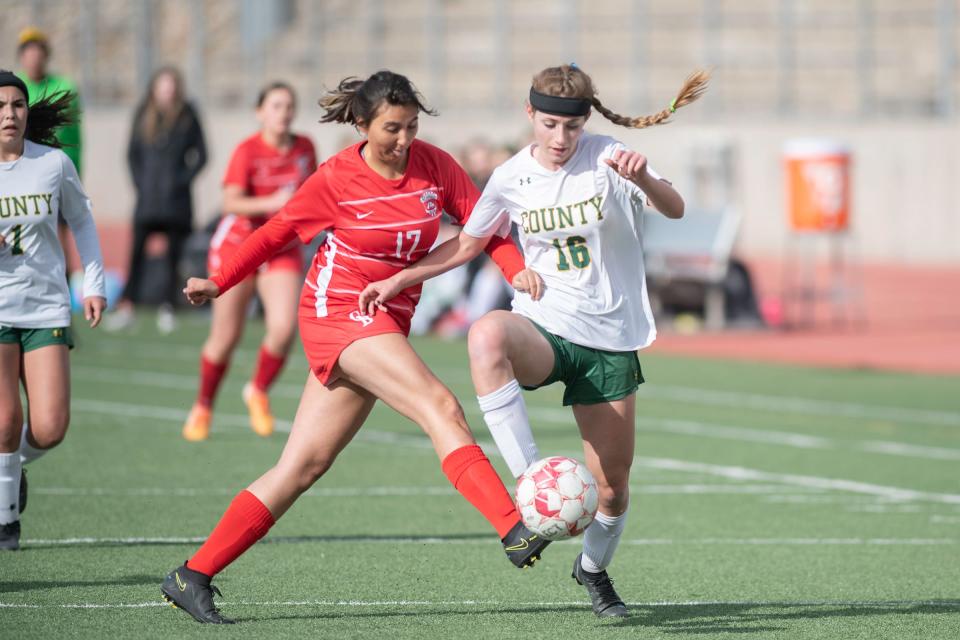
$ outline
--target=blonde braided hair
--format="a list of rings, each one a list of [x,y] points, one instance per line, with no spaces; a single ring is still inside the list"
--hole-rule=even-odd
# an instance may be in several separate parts
[[[668,123],[676,109],[687,105],[695,101],[705,92],[709,78],[709,72],[702,70],[698,70],[689,75],[675,98],[667,108],[653,115],[634,117],[623,116],[615,113],[603,105],[596,96],[597,91],[590,77],[575,65],[562,65],[544,69],[533,78],[532,85],[537,92],[558,97],[581,98],[590,100],[593,107],[603,116],[615,124],[631,128],[643,128]]]

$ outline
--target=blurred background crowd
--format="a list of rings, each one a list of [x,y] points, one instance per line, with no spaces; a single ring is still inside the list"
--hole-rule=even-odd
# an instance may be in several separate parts
[[[256,128],[252,115],[257,92],[269,81],[285,80],[300,94],[295,130],[314,139],[321,160],[359,138],[342,125],[319,125],[318,97],[342,78],[388,68],[409,75],[440,115],[422,122],[421,136],[454,154],[481,188],[493,169],[529,140],[523,105],[531,74],[542,67],[574,60],[595,78],[603,101],[622,114],[641,115],[662,109],[692,68],[710,68],[714,76],[706,98],[665,127],[628,132],[595,118],[587,128],[617,136],[646,155],[686,198],[688,215],[680,225],[649,216],[646,231],[647,268],[656,312],[666,334],[698,334],[683,342],[662,339],[662,347],[706,353],[752,349],[754,354],[802,358],[832,335],[843,342],[847,364],[873,358],[878,344],[914,353],[899,360],[920,371],[960,365],[960,355],[936,348],[960,336],[960,312],[953,300],[960,284],[960,64],[960,0],[834,2],[827,0],[689,0],[551,1],[381,0],[1,0],[0,42],[7,42],[7,63],[39,89],[76,91],[80,125],[62,133],[94,205],[115,297],[161,306],[157,325],[173,330],[179,281],[204,270],[204,253],[221,212],[221,179],[232,148]],[[460,336],[479,314],[508,304],[510,293],[483,261],[429,283],[413,330]],[[771,326],[798,330],[770,343]]]

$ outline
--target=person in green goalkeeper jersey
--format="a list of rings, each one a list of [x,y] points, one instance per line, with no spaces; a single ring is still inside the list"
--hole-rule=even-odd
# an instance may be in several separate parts
[[[58,128],[56,132],[56,138],[64,152],[71,160],[76,168],[78,175],[82,176],[82,144],[81,121],[82,113],[79,92],[75,84],[66,76],[49,73],[50,46],[46,33],[34,27],[27,27],[20,32],[18,40],[18,57],[21,70],[17,74],[24,82],[29,92],[31,105],[46,97],[63,92],[69,93],[73,96],[70,102],[72,122]]]

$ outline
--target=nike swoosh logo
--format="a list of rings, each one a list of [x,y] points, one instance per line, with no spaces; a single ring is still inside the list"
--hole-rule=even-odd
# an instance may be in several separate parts
[[[363,219],[373,214],[374,213],[372,210],[365,213],[356,213],[357,220],[358,219]]]
[[[519,544],[508,547],[506,547],[506,551],[520,551],[525,550],[529,547],[529,543],[527,539],[523,538],[521,543]]]
[[[175,577],[179,590],[182,592],[186,590],[187,586],[181,579],[179,575],[179,573],[175,573]]]

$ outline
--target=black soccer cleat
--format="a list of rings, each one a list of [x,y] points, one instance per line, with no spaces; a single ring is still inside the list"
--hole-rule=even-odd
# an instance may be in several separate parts
[[[225,624],[233,624],[234,621],[223,617],[213,602],[213,594],[223,597],[218,588],[210,583],[210,578],[204,574],[191,570],[185,564],[167,575],[160,588],[163,598],[175,608],[182,609],[200,623]]]
[[[551,542],[527,529],[520,520],[502,540],[505,552],[512,563],[519,568],[528,568],[541,558],[542,552]]]
[[[612,582],[605,570],[598,573],[591,573],[584,570],[581,565],[582,554],[578,554],[575,560],[572,576],[579,584],[585,586],[592,601],[592,607],[595,614],[599,617],[625,617],[629,615],[626,606],[615,590]]]
[[[28,485],[25,470],[21,469],[19,492],[19,513],[23,513],[27,504],[28,492]]]
[[[7,550],[14,551],[20,548],[19,542],[20,542],[21,529],[19,520],[11,523],[0,525],[0,550]]]

